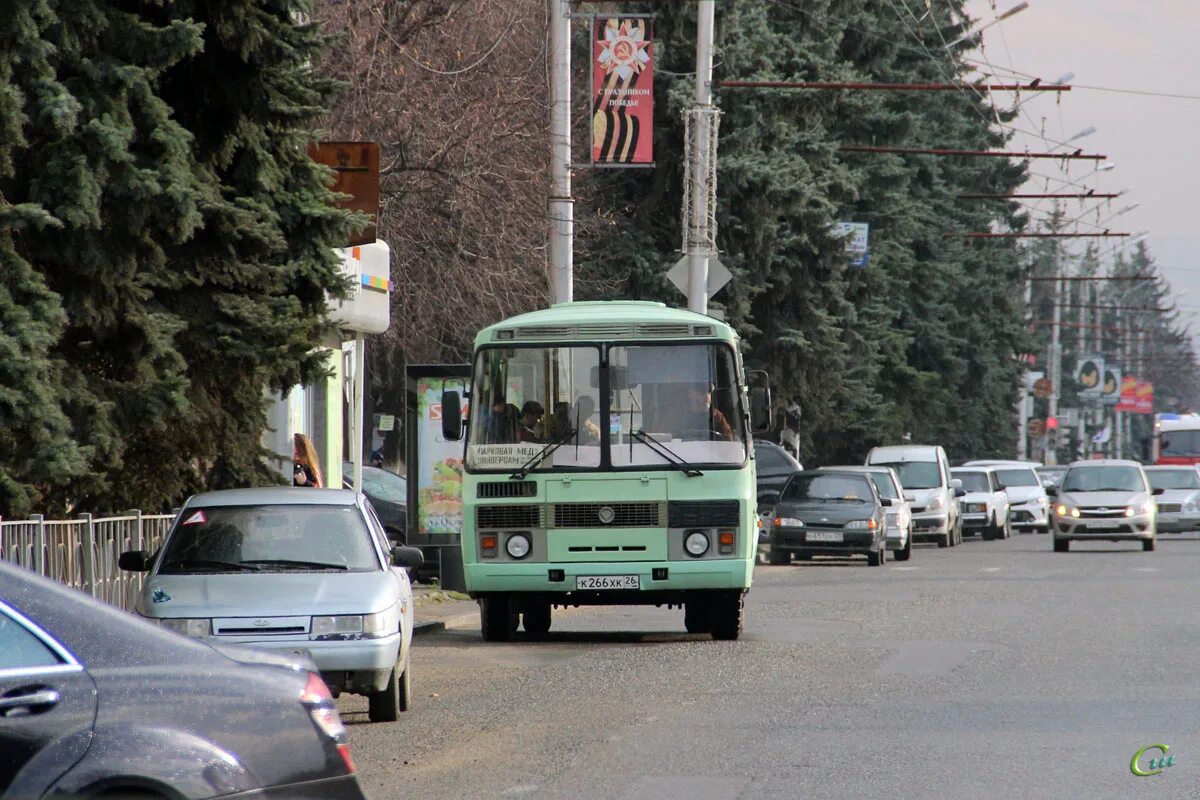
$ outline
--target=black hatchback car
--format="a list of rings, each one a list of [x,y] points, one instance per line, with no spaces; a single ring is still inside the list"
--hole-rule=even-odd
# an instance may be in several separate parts
[[[343,726],[326,685],[299,661],[254,650],[218,649],[165,630],[25,570],[0,562],[0,799],[25,800],[46,797],[196,800],[213,797],[363,800],[356,777]]]
[[[784,487],[776,506],[770,537],[770,563],[774,565],[788,564],[794,556],[806,560],[815,555],[866,555],[870,567],[883,565],[886,543],[886,509],[893,501],[880,498],[869,476],[861,472],[838,472],[835,467],[819,470],[795,473]]]

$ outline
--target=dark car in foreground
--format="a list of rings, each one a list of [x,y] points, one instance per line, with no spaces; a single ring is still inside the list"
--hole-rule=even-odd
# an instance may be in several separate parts
[[[209,646],[158,627],[18,567],[0,562],[0,799],[25,800],[44,797],[196,800],[215,797],[362,800],[344,729],[325,683],[300,660],[253,650]]]
[[[794,474],[785,485],[777,503],[770,538],[770,563],[774,565],[788,564],[794,556],[806,560],[815,555],[845,556],[857,554],[866,555],[870,567],[883,565],[886,543],[886,508],[891,506],[892,500],[881,499],[869,476],[861,472],[839,472],[835,467]]]

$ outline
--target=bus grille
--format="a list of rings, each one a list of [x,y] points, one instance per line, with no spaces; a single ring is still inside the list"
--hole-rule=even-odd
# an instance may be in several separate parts
[[[661,527],[661,519],[660,504],[656,502],[634,502],[630,503],[568,503],[554,505],[553,527],[562,528],[630,527]],[[601,509],[610,509],[613,516],[609,523],[602,522]]]
[[[669,527],[674,528],[699,527],[738,526],[740,521],[740,504],[735,499],[726,501],[673,501],[668,504]]]
[[[476,513],[476,523],[478,529],[529,529],[542,527],[542,507],[538,505],[501,505],[499,506],[478,506]]]
[[[477,497],[485,499],[523,497],[532,497],[536,495],[536,483],[532,481],[510,481],[499,482],[486,482],[477,484]]]

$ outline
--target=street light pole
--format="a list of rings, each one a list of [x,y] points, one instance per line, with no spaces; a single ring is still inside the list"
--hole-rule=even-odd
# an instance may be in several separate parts
[[[550,86],[551,182],[548,209],[551,221],[551,238],[550,247],[551,267],[550,282],[553,303],[570,302],[573,298],[573,202],[571,184],[571,139],[570,78],[571,60],[569,0],[549,0],[548,15],[550,42]]]
[[[695,127],[691,141],[689,178],[692,183],[690,190],[691,203],[690,218],[685,222],[692,228],[687,240],[688,274],[688,309],[700,313],[707,313],[709,260],[711,249],[708,245],[711,235],[709,228],[709,175],[708,162],[710,157],[712,114],[712,56],[715,16],[715,0],[700,0],[697,7],[698,13],[695,89],[695,95],[692,121]]]

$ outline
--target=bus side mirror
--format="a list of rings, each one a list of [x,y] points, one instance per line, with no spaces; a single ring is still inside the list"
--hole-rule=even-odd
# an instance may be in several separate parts
[[[463,426],[461,398],[458,391],[444,391],[442,395],[442,434],[445,441],[457,441],[461,439]]]
[[[757,434],[767,432],[771,429],[771,406],[770,391],[768,387],[757,386],[750,389],[751,423],[752,431]]]

